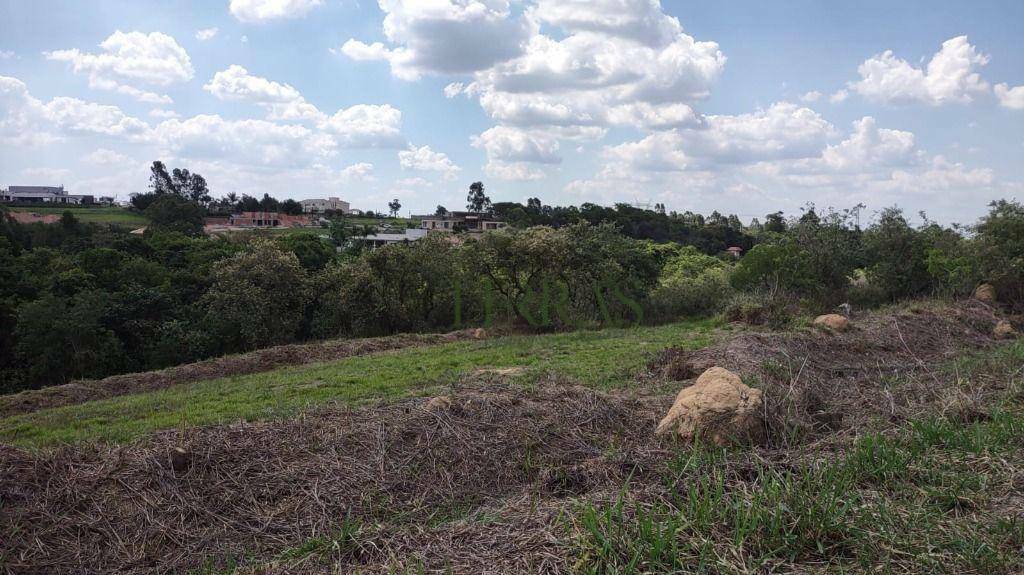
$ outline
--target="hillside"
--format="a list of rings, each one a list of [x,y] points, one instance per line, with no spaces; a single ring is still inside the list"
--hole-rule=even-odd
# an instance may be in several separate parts
[[[130,227],[146,226],[148,221],[144,216],[120,207],[113,206],[109,207],[55,206],[43,206],[35,207],[16,206],[9,208],[13,211],[36,213],[42,215],[61,215],[68,211],[79,220],[88,223],[109,224]]]
[[[428,342],[315,363],[296,352],[293,366],[187,382],[135,392],[123,386],[92,401],[88,393],[55,408],[39,403],[1,420],[0,527],[9,537],[0,564],[10,572],[191,573],[451,572],[460,573],[820,572],[1019,573],[1024,505],[1017,494],[1024,471],[1024,343],[995,341],[990,333],[1001,312],[980,302],[941,303],[924,301],[855,315],[849,333],[802,327],[783,332],[709,323],[542,335],[509,335]],[[765,443],[752,447],[687,446],[651,433],[677,391],[710,365],[727,366],[765,394]]]

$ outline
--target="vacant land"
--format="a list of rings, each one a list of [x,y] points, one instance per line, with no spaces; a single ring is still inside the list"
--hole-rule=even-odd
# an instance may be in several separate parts
[[[146,226],[149,221],[143,216],[120,207],[41,207],[19,207],[11,207],[12,211],[32,212],[44,215],[49,214],[61,215],[65,212],[69,212],[82,222],[118,225],[128,227]]]
[[[628,383],[644,365],[646,355],[674,344],[696,348],[709,345],[712,322],[693,322],[665,326],[539,335],[514,335],[476,341],[462,341],[367,354],[337,362],[299,366],[262,373],[219,378],[71,406],[44,409],[0,419],[0,440],[23,446],[39,446],[98,439],[106,441],[124,441],[153,430],[245,420],[250,421],[288,416],[303,408],[331,402],[353,403],[368,400],[391,399],[411,394],[423,394],[481,370],[514,370],[516,382],[530,384],[552,375],[566,376],[595,387],[607,388]],[[60,388],[27,393],[31,396],[57,395],[67,397]],[[23,403],[17,395],[6,401],[12,404]],[[295,346],[294,355],[302,356],[301,348],[314,346]],[[219,363],[235,366],[238,362],[230,358]],[[115,376],[112,380],[131,380],[132,376]],[[187,381],[188,373],[179,373],[180,381]],[[216,374],[216,359],[211,370],[200,371]],[[254,357],[268,354],[255,351]],[[124,392],[127,384],[117,386]]]
[[[193,383],[13,416],[1,421],[5,446],[0,445],[0,532],[12,534],[0,544],[0,568],[19,573],[421,573],[1021,573],[1024,535],[1024,342],[1001,342],[990,337],[999,310],[974,301],[952,304],[919,302],[857,316],[849,333],[803,328],[780,333],[695,323],[637,329],[464,340],[377,352],[336,361]],[[652,430],[686,381],[708,365],[725,365],[766,394],[766,442],[756,446],[724,448],[654,437]]]

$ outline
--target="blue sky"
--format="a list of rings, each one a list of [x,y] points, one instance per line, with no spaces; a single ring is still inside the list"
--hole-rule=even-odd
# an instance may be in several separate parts
[[[892,204],[946,222],[972,222],[993,198],[1024,197],[1024,54],[1020,41],[1022,2],[662,2],[643,0],[442,0],[398,1],[283,0],[30,2],[0,1],[0,184],[65,185],[74,192],[121,196],[146,189],[148,164],[157,159],[206,175],[215,195],[233,192],[299,198],[340,196],[362,209],[383,210],[393,196],[402,200],[404,213],[461,207],[469,183],[482,179],[495,201],[540,197],[545,203],[665,203],[669,210],[724,211],[747,219],[781,209],[793,215],[807,202],[841,208],[864,202],[870,212]]]

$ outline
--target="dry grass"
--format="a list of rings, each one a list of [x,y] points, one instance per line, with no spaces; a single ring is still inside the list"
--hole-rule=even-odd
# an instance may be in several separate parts
[[[313,411],[295,419],[163,432],[123,446],[90,445],[37,453],[0,446],[0,566],[7,573],[419,573],[864,572],[1012,573],[1019,565],[1019,550],[1024,543],[1024,465],[1019,448],[1024,440],[1024,419],[1020,415],[1023,346],[996,347],[986,334],[994,312],[975,303],[891,310],[859,318],[852,333],[745,334],[702,352],[665,355],[627,391],[604,393],[552,379],[528,388],[508,385],[506,373],[472,372],[446,390],[452,406],[426,410],[426,399]],[[677,359],[696,369],[708,361],[735,369],[768,392],[770,444],[756,449],[721,450],[680,446],[653,437],[652,430],[681,383],[665,380],[663,366]],[[188,454],[176,472],[169,453],[180,445]]]

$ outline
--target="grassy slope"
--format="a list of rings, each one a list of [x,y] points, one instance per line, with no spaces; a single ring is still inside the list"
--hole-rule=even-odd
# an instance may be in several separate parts
[[[118,207],[12,207],[11,211],[32,212],[42,214],[53,214],[60,215],[69,210],[75,217],[84,222],[130,226],[147,226],[148,220],[143,216]]]
[[[524,367],[516,380],[527,385],[550,373],[562,374],[590,386],[606,388],[628,384],[653,352],[675,344],[698,349],[709,344],[714,321],[676,323],[664,326],[564,333],[535,336],[510,336],[377,353],[330,363],[309,365],[256,374],[212,380],[162,390],[40,411],[0,420],[0,441],[35,447],[94,440],[125,441],[155,430],[172,428],[181,424],[202,425],[241,420],[257,420],[291,415],[304,408],[333,401],[348,403],[426,393],[432,388],[451,383],[461,375],[482,368]]]

